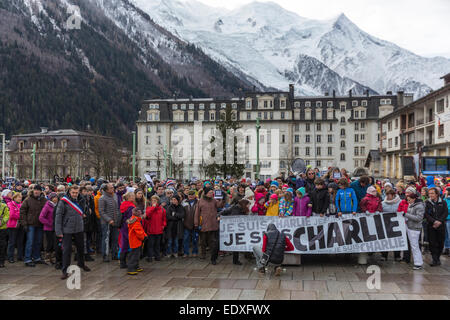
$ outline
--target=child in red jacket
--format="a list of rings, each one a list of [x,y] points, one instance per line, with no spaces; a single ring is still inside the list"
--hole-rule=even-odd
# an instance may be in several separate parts
[[[378,196],[376,188],[372,186],[370,186],[367,190],[366,196],[362,199],[360,205],[362,213],[363,212],[375,213],[376,212],[382,212],[382,205],[381,198]]]
[[[128,274],[131,275],[137,275],[137,273],[143,271],[143,269],[139,267],[140,249],[144,240],[147,235],[144,231],[141,220],[143,215],[141,210],[135,207],[132,211],[132,218],[127,221],[128,227],[129,246],[131,250],[128,254],[127,258]]]
[[[147,261],[151,263],[154,256],[156,261],[160,261],[161,246],[161,242],[164,230],[167,224],[166,212],[164,208],[160,205],[160,199],[157,195],[151,196],[151,207],[147,207],[146,211],[145,224],[145,230],[149,237],[147,246],[148,250]]]

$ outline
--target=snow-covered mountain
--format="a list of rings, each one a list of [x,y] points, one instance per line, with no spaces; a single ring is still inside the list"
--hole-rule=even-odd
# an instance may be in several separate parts
[[[400,90],[414,93],[416,99],[441,86],[440,76],[450,71],[450,60],[442,57],[428,58],[419,56],[392,43],[376,38],[361,30],[343,14],[333,19],[322,21],[307,19],[287,10],[272,2],[254,2],[232,10],[211,7],[194,0],[130,0],[138,7],[145,11],[159,24],[190,43],[196,44],[214,59],[233,72],[238,70],[248,76],[247,79],[257,79],[266,86],[285,90],[289,83],[295,82],[299,94],[322,94],[326,91],[336,90],[341,95],[352,89],[357,93],[361,93],[368,88],[379,93]]]

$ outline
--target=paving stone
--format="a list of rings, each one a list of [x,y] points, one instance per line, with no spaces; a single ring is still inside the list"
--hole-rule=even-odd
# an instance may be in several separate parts
[[[270,289],[271,290],[266,290],[266,294],[264,298],[266,300],[290,300],[291,296],[291,292],[290,290]]]
[[[341,292],[342,295],[344,300],[369,300],[369,295],[368,297],[367,293],[363,293],[345,292]]]
[[[161,297],[162,300],[183,300],[187,298],[191,293],[194,289],[195,288],[186,288],[176,287],[178,288],[173,288]]]
[[[327,292],[328,291],[327,288],[326,281],[324,280],[303,280],[303,287],[305,291],[323,291]]]
[[[368,295],[371,301],[372,300],[396,300],[396,298],[393,294],[387,293],[369,293]]]
[[[256,288],[257,289],[267,290],[268,289],[279,289],[280,285],[280,280],[258,280],[258,282]]]
[[[216,279],[211,283],[211,287],[213,288],[224,289],[232,289],[236,281],[235,279]]]
[[[215,294],[212,299],[215,300],[237,300],[240,295],[242,290],[240,289],[219,289]]]
[[[422,300],[449,300],[450,298],[448,296],[442,295],[422,295],[420,296],[424,299]]]
[[[189,300],[210,300],[215,294],[218,290],[219,289],[213,288],[195,288],[187,297],[186,299]]]
[[[233,288],[240,289],[255,289],[255,288],[257,284],[258,280],[241,279],[239,280],[238,280],[234,283]]]
[[[291,300],[317,300],[317,293],[314,291],[291,291]]]
[[[328,280],[327,282],[326,280],[327,287],[329,292],[353,292],[352,288],[349,282],[347,281],[332,281]]]
[[[397,293],[393,295],[395,296],[397,300],[423,300],[422,296],[417,294],[403,294]]]
[[[161,297],[167,294],[172,288],[166,288],[168,287],[160,288],[162,287],[158,287],[156,288],[152,288],[144,292],[136,298],[138,299],[136,300],[148,300],[161,299]]]
[[[320,291],[318,292],[317,293],[317,299],[320,300],[343,300],[343,296],[342,296],[341,292],[328,292]]]
[[[332,280],[336,281],[336,274],[335,276],[334,272],[313,272],[314,276],[314,280]]]
[[[280,289],[285,290],[291,290],[302,291],[303,289],[303,281],[299,280],[291,280],[289,281],[285,280],[281,280],[280,283]]]

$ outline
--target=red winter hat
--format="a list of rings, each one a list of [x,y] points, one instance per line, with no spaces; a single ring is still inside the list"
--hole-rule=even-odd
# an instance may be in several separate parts
[[[270,197],[270,199],[273,199],[278,200],[278,195],[276,194],[272,194]]]

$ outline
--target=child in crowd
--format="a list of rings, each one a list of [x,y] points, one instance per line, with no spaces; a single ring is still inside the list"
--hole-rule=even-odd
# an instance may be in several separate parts
[[[165,209],[160,205],[160,197],[154,194],[151,198],[151,206],[146,208],[146,216],[144,220],[144,224],[145,230],[149,237],[148,240],[148,250],[147,261],[152,263],[153,256],[156,261],[160,261],[161,246],[161,242],[164,230],[167,224],[166,213]]]
[[[139,267],[140,249],[144,240],[147,235],[144,231],[141,221],[143,215],[141,210],[136,207],[132,209],[132,219],[127,220],[128,226],[128,234],[129,246],[131,250],[127,255],[127,259],[128,275],[137,275],[137,273],[143,271],[143,269]]]
[[[275,193],[270,196],[269,201],[265,203],[266,212],[266,216],[278,216],[279,214],[279,206],[278,195]]]
[[[375,213],[376,212],[382,212],[382,206],[380,197],[379,197],[376,189],[374,186],[370,186],[367,190],[366,196],[362,199],[360,205],[362,213],[363,212]]]
[[[18,192],[13,195],[12,201],[8,203],[8,207],[10,212],[10,217],[7,224],[9,240],[7,253],[8,257],[8,261],[11,263],[15,263],[14,255],[14,251],[17,244],[17,260],[22,262],[24,251],[24,232],[23,228],[19,226],[20,209],[22,200],[22,194]]]
[[[339,189],[336,195],[335,202],[338,214],[339,217],[344,213],[351,213],[356,214],[357,209],[358,207],[358,203],[356,195],[354,189],[349,187],[349,181],[345,178],[341,178],[338,183]]]
[[[279,208],[279,216],[282,217],[287,216],[291,216],[293,211],[293,190],[289,187],[284,194],[280,201]]]
[[[40,213],[39,220],[43,225],[44,234],[47,241],[45,250],[46,254],[45,261],[54,264],[55,262],[52,256],[54,251],[55,239],[53,215],[53,211],[55,207],[58,202],[58,197],[56,193],[52,192],[48,197],[48,200],[43,208]]]
[[[266,209],[264,205],[265,203],[265,197],[264,193],[256,193],[255,196],[255,203],[251,209],[251,212],[256,215],[261,216],[267,215],[266,214]]]
[[[312,206],[310,203],[310,198],[306,192],[306,191],[305,187],[301,187],[296,190],[296,197],[294,201],[293,216],[303,216],[310,217],[312,213]]]
[[[325,181],[321,178],[316,178],[314,182],[315,186],[315,188],[310,194],[311,201],[312,205],[312,211],[313,213],[321,216],[322,217],[326,214],[329,204],[329,196],[328,191],[325,185]]]
[[[328,204],[328,206],[326,215],[328,216],[337,214],[337,209],[335,201],[336,195],[338,189],[338,185],[335,183],[333,182],[328,184],[329,206]]]

